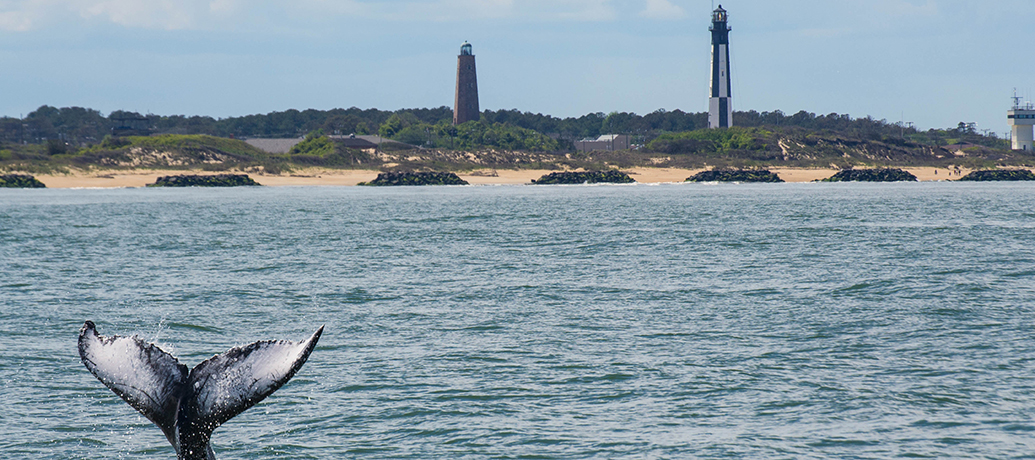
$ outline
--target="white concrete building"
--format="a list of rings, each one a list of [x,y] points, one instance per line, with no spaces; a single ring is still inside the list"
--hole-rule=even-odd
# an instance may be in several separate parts
[[[1022,106],[1015,102],[1015,107],[1008,111],[1008,122],[1011,127],[1011,137],[1012,141],[1011,146],[1013,150],[1035,151],[1035,140],[1033,140],[1033,131],[1035,131],[1035,108],[1031,103]]]
[[[629,135],[617,134],[604,134],[595,139],[590,138],[574,142],[576,151],[583,152],[587,152],[596,150],[605,151],[628,150],[631,146],[631,138]]]

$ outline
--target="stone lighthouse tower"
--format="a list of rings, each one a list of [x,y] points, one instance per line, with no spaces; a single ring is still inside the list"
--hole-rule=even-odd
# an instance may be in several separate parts
[[[727,12],[720,6],[714,11],[712,17],[713,21],[710,30],[712,34],[712,57],[711,78],[709,106],[709,128],[727,128],[732,126],[731,82],[729,56],[729,33],[731,29],[727,25]]]
[[[465,42],[462,46],[458,58],[456,87],[453,124],[457,125],[480,118],[475,61],[471,44]]]

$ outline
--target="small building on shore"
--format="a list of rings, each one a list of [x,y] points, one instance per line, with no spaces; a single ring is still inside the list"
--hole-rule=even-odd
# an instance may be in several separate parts
[[[369,149],[376,149],[385,139],[377,135],[331,135],[327,137],[344,147],[354,149],[364,150]]]
[[[267,153],[278,154],[288,153],[293,146],[304,140],[304,138],[299,137],[297,138],[253,138],[245,139],[244,142]]]
[[[374,150],[385,146],[389,150],[405,150],[416,149],[420,147],[403,143],[377,135],[330,135],[326,137],[346,148],[361,150]],[[297,138],[252,138],[243,140],[247,143],[265,152],[273,154],[286,154],[297,144],[305,140],[302,136]]]
[[[605,134],[593,139],[585,139],[574,142],[575,148],[577,152],[602,151],[628,150],[631,146],[631,136],[622,134]]]
[[[1030,152],[1035,151],[1035,122],[1035,106],[1030,102],[1023,104],[1020,103],[1020,99],[1015,97],[1014,107],[1008,111],[1008,122],[1011,128],[1011,148],[1014,150],[1020,150]]]

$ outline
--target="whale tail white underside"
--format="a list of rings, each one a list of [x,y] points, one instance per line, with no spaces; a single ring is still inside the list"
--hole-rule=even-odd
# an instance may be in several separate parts
[[[241,347],[236,347],[202,362],[190,370],[173,356],[151,343],[146,343],[137,337],[99,336],[93,322],[87,320],[80,332],[78,346],[82,362],[98,379],[130,405],[158,426],[176,450],[179,459],[215,459],[209,441],[213,431],[228,420],[264,399],[289,381],[307,360],[323,331],[323,325],[308,339],[297,342],[282,340],[257,342]]]

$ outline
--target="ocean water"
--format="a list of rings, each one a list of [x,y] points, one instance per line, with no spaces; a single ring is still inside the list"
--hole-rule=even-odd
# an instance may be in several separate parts
[[[196,189],[0,190],[0,457],[41,459],[176,458],[162,433],[89,374],[78,358],[75,339],[85,319],[95,321],[101,334],[136,335],[157,343],[190,367],[233,346],[273,338],[300,340],[325,323],[322,341],[294,379],[267,399],[216,430],[212,444],[220,459],[633,458],[1034,458],[1035,442],[1035,187],[1027,183],[847,184],[685,184],[605,186],[499,186],[399,188],[329,187]]]

